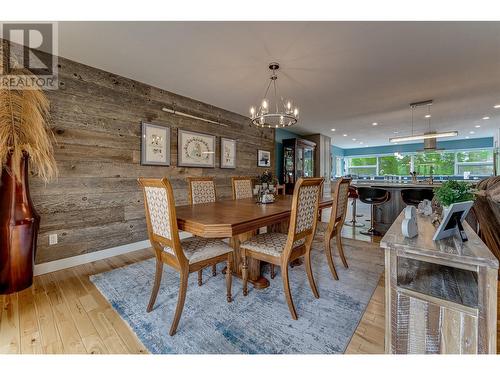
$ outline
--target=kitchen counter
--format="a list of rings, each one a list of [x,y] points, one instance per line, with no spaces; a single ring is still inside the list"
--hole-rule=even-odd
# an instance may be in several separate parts
[[[442,182],[435,182],[431,184],[427,182],[419,182],[415,183],[410,181],[404,182],[391,182],[387,181],[365,180],[353,180],[352,185],[357,186],[379,187],[386,188],[384,187],[401,188],[432,188],[441,186]]]

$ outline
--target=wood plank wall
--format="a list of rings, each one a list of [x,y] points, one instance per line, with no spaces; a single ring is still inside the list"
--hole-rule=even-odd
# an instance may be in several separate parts
[[[216,107],[72,61],[59,57],[59,90],[46,92],[51,103],[51,123],[57,142],[55,153],[60,172],[58,180],[46,185],[38,179],[31,178],[30,189],[35,206],[41,216],[41,226],[36,257],[37,264],[118,246],[147,239],[142,196],[136,180],[141,176],[159,178],[165,176],[171,179],[177,204],[187,204],[187,188],[185,180],[186,176],[216,176],[218,199],[227,199],[231,197],[230,177],[234,175],[258,175],[265,169],[257,167],[257,149],[271,150],[273,171],[274,165],[274,131],[258,129],[250,125],[248,119],[240,115]],[[189,168],[177,167],[177,128],[214,134],[217,138],[215,168]],[[171,167],[140,166],[140,124],[143,120],[171,126]],[[237,139],[237,169],[220,169],[220,136]],[[181,111],[230,124],[226,127],[190,119],[163,112],[162,107],[173,104]],[[52,233],[58,233],[59,243],[53,246],[48,246],[48,236]],[[167,69],[157,74],[169,74]]]

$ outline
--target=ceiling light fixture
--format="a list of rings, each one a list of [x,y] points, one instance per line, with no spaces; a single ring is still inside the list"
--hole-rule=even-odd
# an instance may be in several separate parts
[[[348,136],[346,135],[348,134],[343,134],[344,137]]]
[[[335,132],[337,130],[334,128],[332,128],[331,131]]]
[[[418,140],[424,140],[424,150],[436,150],[436,144],[435,139],[439,138],[457,136],[458,132],[456,131],[440,132],[431,131],[431,116],[430,109],[433,103],[433,99],[420,102],[410,103],[411,113],[411,136],[404,136],[388,138],[391,143],[411,141]],[[428,114],[425,116],[428,120],[428,131],[423,134],[415,135],[413,134],[414,125],[413,121],[415,108],[423,106],[427,106]]]
[[[356,138],[352,138],[352,141],[356,141]]]
[[[275,128],[292,126],[297,123],[298,119],[299,111],[297,107],[293,107],[291,100],[284,101],[282,97],[278,96],[277,81],[278,77],[276,72],[279,68],[279,64],[276,62],[269,63],[269,68],[272,72],[269,83],[266,89],[261,105],[257,110],[253,106],[250,108],[251,120],[254,125],[261,127]],[[268,98],[268,94],[272,84],[273,88],[273,94],[274,102],[271,102]]]
[[[373,122],[372,125],[372,126],[376,126],[379,124],[377,122]]]
[[[500,108],[500,104],[496,104],[496,106],[495,104],[493,108],[498,109]]]
[[[485,120],[489,120],[491,118],[489,116],[485,116],[481,119]]]
[[[478,125],[475,125],[475,128],[480,128],[482,126]]]
[[[475,131],[470,131],[469,134],[475,134]]]

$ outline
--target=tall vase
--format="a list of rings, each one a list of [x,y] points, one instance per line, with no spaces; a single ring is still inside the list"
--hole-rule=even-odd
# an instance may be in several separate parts
[[[8,158],[6,166],[2,172],[0,190],[0,294],[8,294],[22,290],[32,285],[34,261],[40,218],[34,208],[29,194],[28,173],[28,157],[26,154],[21,161],[21,177],[17,180],[7,170],[11,170],[12,160]]]

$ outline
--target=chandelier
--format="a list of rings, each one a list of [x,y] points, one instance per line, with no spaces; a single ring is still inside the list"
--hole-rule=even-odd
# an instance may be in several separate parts
[[[253,124],[259,127],[278,128],[291,126],[297,123],[299,114],[299,111],[297,107],[293,107],[293,104],[291,100],[284,100],[283,97],[278,97],[277,82],[278,77],[276,72],[279,68],[279,64],[276,62],[269,63],[269,68],[272,72],[269,83],[265,92],[264,98],[260,106],[257,110],[253,106],[250,108],[251,120]],[[273,101],[268,100],[268,95],[272,85],[273,87]]]

